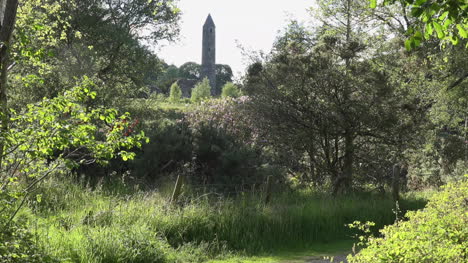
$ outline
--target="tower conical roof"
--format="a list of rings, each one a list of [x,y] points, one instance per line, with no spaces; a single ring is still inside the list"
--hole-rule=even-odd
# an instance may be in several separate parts
[[[205,22],[204,27],[210,26],[215,27],[214,21],[213,20],[211,16],[211,14],[209,14]]]

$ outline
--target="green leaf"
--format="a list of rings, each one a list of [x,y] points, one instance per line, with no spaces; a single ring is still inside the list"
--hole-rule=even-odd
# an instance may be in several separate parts
[[[452,20],[448,18],[445,20],[443,27],[447,29],[450,25],[451,23],[452,25]]]
[[[433,29],[432,24],[428,23],[430,24],[427,24],[426,28],[427,34],[432,35],[433,33]]]
[[[422,33],[420,31],[416,31],[414,35],[414,39],[416,40],[420,40],[418,41],[422,40]]]
[[[461,24],[457,24],[457,28],[461,37],[464,38],[468,38],[468,34],[467,32]]]
[[[370,0],[370,8],[376,8],[377,4],[377,0]]]
[[[420,6],[426,2],[428,1],[426,0],[417,0],[414,5]]]
[[[438,23],[434,21],[433,23],[432,23],[436,31],[437,35],[439,39],[443,39],[445,37],[445,33],[442,26]]]
[[[409,51],[413,48],[411,48],[412,44],[412,39],[407,39],[405,42],[405,46],[407,51]]]
[[[418,17],[423,13],[424,9],[419,7],[414,7],[413,9],[412,7],[411,14],[412,16],[417,17]]]
[[[42,194],[38,194],[37,193],[36,198],[37,203],[41,203],[42,199]]]
[[[456,36],[452,36],[450,39],[453,45],[457,45],[459,42],[459,38]]]
[[[449,12],[447,11],[443,13],[439,18],[440,21],[442,21],[448,16]]]

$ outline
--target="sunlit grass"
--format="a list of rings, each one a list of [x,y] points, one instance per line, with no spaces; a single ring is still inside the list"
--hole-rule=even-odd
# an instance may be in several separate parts
[[[319,192],[310,191],[276,191],[269,205],[265,205],[260,195],[241,195],[235,198],[191,198],[187,195],[180,205],[169,204],[169,191],[134,192],[124,186],[114,185],[107,187],[99,186],[92,189],[84,184],[63,178],[59,180],[50,180],[43,186],[41,203],[31,202],[29,211],[22,214],[29,217],[34,226],[38,241],[48,253],[64,262],[201,262],[218,259],[210,262],[280,262],[284,259],[294,259],[293,255],[280,251],[293,251],[298,261],[306,256],[321,255],[331,251],[341,251],[351,246],[349,242],[338,249],[335,245],[337,241],[348,240],[354,233],[344,225],[356,220],[376,222],[380,226],[393,223],[395,216],[392,211],[394,204],[388,197],[366,194],[335,197]],[[400,205],[401,209],[415,209],[424,206],[424,199],[403,199]],[[245,256],[258,256],[252,258]]]
[[[349,253],[353,242],[352,240],[344,240],[340,241],[334,241],[330,243],[320,243],[312,244],[309,248],[301,249],[277,250],[267,255],[251,256],[252,257],[244,256],[233,256],[228,258],[208,261],[208,263],[303,263],[315,259],[322,259],[325,257],[331,257],[339,254],[343,255]]]

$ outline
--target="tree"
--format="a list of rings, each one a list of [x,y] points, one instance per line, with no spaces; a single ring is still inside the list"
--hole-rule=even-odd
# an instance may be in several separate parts
[[[97,94],[89,89],[95,86],[87,79],[72,89],[52,99],[44,98],[40,103],[27,105],[18,110],[9,110],[7,96],[8,72],[14,63],[8,61],[10,51],[14,54],[12,61],[25,60],[36,64],[37,68],[43,66],[46,55],[40,52],[31,52],[27,45],[31,35],[23,35],[14,44],[10,41],[15,23],[18,0],[0,1],[0,35],[1,45],[0,56],[1,66],[0,75],[1,121],[0,162],[0,202],[2,206],[0,213],[0,257],[7,260],[11,259],[15,261],[19,258],[32,262],[39,257],[31,244],[32,238],[21,224],[16,224],[13,220],[26,201],[28,196],[42,180],[54,173],[60,173],[80,164],[103,161],[118,156],[125,160],[132,159],[135,155],[127,150],[140,146],[145,138],[144,134],[134,132],[136,123],[131,121],[128,113],[117,117],[117,110],[99,107],[94,109],[89,102]],[[53,30],[36,25],[34,33],[42,34],[41,40],[48,39]],[[23,34],[24,27],[16,31]],[[22,7],[30,7],[26,2]]]
[[[210,81],[206,78],[205,78],[200,82],[192,89],[191,100],[193,102],[198,102],[204,99],[211,97],[211,88],[209,82]]]
[[[5,135],[8,131],[9,119],[9,114],[7,96],[8,87],[7,89],[8,69],[10,65],[9,57],[11,50],[11,37],[14,29],[18,4],[18,0],[2,0],[0,3],[0,119],[1,117],[0,132],[1,136],[0,143],[0,170],[5,151]]]
[[[323,6],[326,16],[323,17],[324,23],[313,35],[309,30],[298,23],[292,22],[285,32],[277,41],[274,48],[268,56],[249,67],[249,74],[244,85],[245,89],[252,98],[258,123],[270,131],[270,141],[277,145],[277,153],[285,152],[280,156],[296,156],[297,161],[291,160],[290,167],[307,170],[310,179],[319,184],[330,180],[333,186],[333,192],[348,191],[356,182],[380,182],[393,164],[402,160],[401,152],[412,146],[410,142],[420,123],[426,119],[419,109],[419,103],[408,95],[407,86],[401,86],[402,76],[390,62],[391,49],[388,53],[373,47],[383,45],[375,38],[366,34],[369,17],[362,7],[363,1],[359,2],[346,0]],[[406,104],[412,104],[409,110]],[[393,80],[398,77],[400,82]],[[385,57],[389,60],[383,63]]]
[[[93,71],[102,83],[110,87],[101,95],[115,94],[118,89],[122,95],[132,95],[132,91],[149,83],[144,83],[144,72],[154,71],[161,67],[161,61],[144,45],[148,43],[155,45],[164,40],[173,40],[179,32],[178,24],[180,13],[172,0],[164,0],[148,1],[144,0],[128,1],[109,1],[105,0],[95,1],[78,1],[74,6],[68,6],[69,13],[72,17],[71,26],[76,30],[82,33],[82,38],[71,36],[67,47],[69,51],[77,50],[69,54],[78,59],[88,56],[93,57],[95,61]],[[90,45],[93,50],[86,51]],[[81,54],[80,49],[86,52]]]
[[[26,71],[37,78],[29,83],[25,83],[12,78],[17,86],[22,85],[21,89],[10,95],[21,105],[39,100],[44,96],[54,96],[71,87],[75,77],[89,76],[98,86],[99,98],[93,103],[121,106],[120,99],[138,96],[141,89],[157,85],[157,76],[163,71],[163,62],[148,48],[148,44],[156,45],[163,40],[173,40],[178,34],[179,11],[172,1],[165,0],[149,1],[140,0],[136,1],[109,1],[105,0],[69,1],[27,0],[21,5],[19,20],[21,26],[17,33],[17,39],[29,38],[27,45],[32,54],[40,54],[48,59],[43,68],[25,60],[17,61],[12,73],[22,77]],[[38,28],[44,27],[43,34],[33,37]]]
[[[222,93],[221,96],[224,97],[229,97],[236,98],[241,96],[241,93],[239,89],[236,85],[231,82],[229,82],[225,84],[222,89]]]
[[[179,67],[179,77],[191,80],[199,80],[201,75],[201,66],[198,64],[194,62],[187,62],[185,63]]]
[[[407,151],[405,156],[413,186],[419,187],[428,184],[440,184],[452,179],[454,171],[466,167],[466,159],[468,155],[468,147],[462,141],[466,140],[467,136],[466,128],[467,118],[466,106],[468,69],[465,62],[467,58],[466,47],[467,39],[459,38],[459,45],[446,45],[447,39],[443,40],[426,35],[426,41],[419,40],[415,43],[411,43],[412,39],[408,39],[408,32],[412,30],[422,30],[426,27],[431,27],[431,24],[424,24],[420,17],[415,17],[410,10],[415,7],[407,3],[412,1],[402,1],[391,5],[383,5],[371,10],[371,14],[380,24],[386,35],[392,35],[379,49],[387,50],[386,55],[379,55],[378,58],[392,80],[392,84],[402,90],[406,90],[407,109],[418,112],[424,125],[418,131],[419,145]],[[428,9],[445,4],[439,1],[431,1],[433,5],[423,4]],[[402,49],[404,41],[406,45],[406,53]],[[412,2],[416,5],[421,5],[421,1]],[[456,0],[446,4],[458,4]],[[452,24],[449,28],[458,29]],[[435,22],[438,14],[434,13]]]
[[[9,212],[17,200],[23,196],[23,201],[17,206],[16,210],[7,221],[7,226],[24,203],[24,199],[37,184],[56,170],[70,168],[75,165],[103,160],[120,156],[124,161],[133,158],[134,153],[125,151],[134,147],[140,147],[145,137],[143,133],[135,133],[135,123],[131,122],[128,113],[118,117],[116,110],[99,107],[94,109],[89,101],[96,97],[96,93],[90,90],[96,86],[87,78],[70,90],[54,98],[49,99],[45,98],[38,104],[30,104],[18,110],[8,111],[7,90],[6,86],[8,79],[7,73],[12,64],[8,59],[9,52],[15,51],[13,59],[20,59],[32,61],[41,66],[47,57],[42,53],[33,53],[27,48],[31,35],[25,35],[13,44],[10,40],[14,28],[18,1],[8,0],[0,2],[1,19],[0,37],[2,41],[1,58],[1,84],[0,88],[2,105],[0,114],[2,119],[0,163],[0,201],[8,206],[0,211],[0,217],[3,228],[4,211]],[[36,25],[36,34],[42,34],[42,40],[49,38],[56,31]],[[23,188],[16,185],[19,176],[27,176],[30,180],[30,184]],[[32,28],[19,28],[18,32],[23,33]],[[20,7],[30,8],[29,1]],[[23,21],[19,21],[21,26]]]
[[[423,0],[405,0],[401,1],[391,0],[384,0],[382,5],[394,4],[397,2],[405,9],[409,7],[411,15],[419,20],[420,24],[417,24],[409,28],[408,32],[411,36],[405,43],[407,49],[410,49],[419,46],[423,38],[429,39],[435,35],[439,39],[449,41],[454,45],[458,44],[460,40],[468,38],[468,6],[465,0],[457,0],[449,1],[437,0],[433,1]],[[375,9],[377,5],[377,0],[370,0],[370,6]]]
[[[171,87],[170,90],[169,101],[175,103],[179,102],[181,98],[182,92],[177,82],[174,82]]]
[[[321,9],[323,18],[324,28],[326,31],[325,39],[329,41],[335,41],[329,44],[338,50],[338,58],[344,62],[344,73],[348,78],[352,79],[350,75],[355,62],[358,67],[356,59],[359,57],[359,53],[363,51],[365,46],[364,41],[366,35],[362,33],[366,31],[366,16],[362,9],[363,1],[341,0],[343,1],[332,2],[318,1],[319,5]],[[355,151],[356,127],[356,113],[349,109],[345,109],[355,103],[351,97],[358,92],[355,85],[360,81],[354,78],[355,83],[344,84],[336,88],[335,92],[339,92],[341,96],[341,104],[345,107],[338,111],[344,121],[342,125],[344,141],[343,172],[340,176],[336,177],[334,193],[343,188],[348,188],[352,185],[353,169],[355,158]],[[334,140],[340,140],[338,135]],[[357,66],[355,70],[360,70]]]
[[[178,66],[173,65],[169,65],[165,64],[164,63],[162,72],[158,75],[155,85],[155,87],[153,87],[153,91],[160,92],[166,94],[170,93],[170,88],[172,84],[178,80],[180,75]]]
[[[27,105],[25,109],[18,112],[12,111],[9,128],[3,135],[5,139],[4,152],[0,174],[0,189],[2,189],[0,201],[7,205],[0,212],[0,223],[2,228],[7,228],[24,204],[27,198],[35,189],[39,183],[49,176],[71,170],[79,165],[84,165],[96,162],[103,164],[110,159],[118,157],[125,161],[134,158],[135,153],[129,151],[136,147],[141,147],[143,142],[146,138],[143,132],[136,132],[135,128],[136,122],[132,121],[128,113],[118,116],[116,109],[96,108],[90,107],[88,101],[94,99],[97,94],[90,89],[95,85],[85,78],[82,83],[61,95],[51,99],[45,98],[39,103]]]
[[[232,70],[229,65],[217,64],[215,69],[216,73],[216,81],[217,85],[216,90],[217,90],[216,94],[220,94],[223,86],[225,84],[232,81],[232,77],[233,75]],[[187,62],[179,67],[179,77],[182,78],[192,80],[200,80],[201,74],[201,66],[194,62]]]
[[[215,94],[218,94],[218,96],[221,92],[222,87],[227,83],[230,82],[232,82],[232,77],[233,75],[231,67],[228,65],[221,64],[217,64],[216,67],[215,72],[216,70],[216,85],[217,85]]]

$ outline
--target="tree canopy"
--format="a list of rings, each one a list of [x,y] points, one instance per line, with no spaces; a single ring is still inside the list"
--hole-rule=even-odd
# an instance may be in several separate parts
[[[449,41],[454,45],[457,45],[461,39],[468,39],[468,3],[464,0],[455,0],[451,1],[437,0],[433,1],[429,0],[405,0],[401,1],[393,0],[382,0],[383,5],[396,4],[401,4],[403,9],[410,8],[410,16],[417,18],[419,22],[408,29],[410,37],[405,44],[408,49],[418,47],[423,39],[429,39],[435,36],[439,39]],[[372,8],[376,8],[379,1],[375,0],[370,0],[370,5]]]

